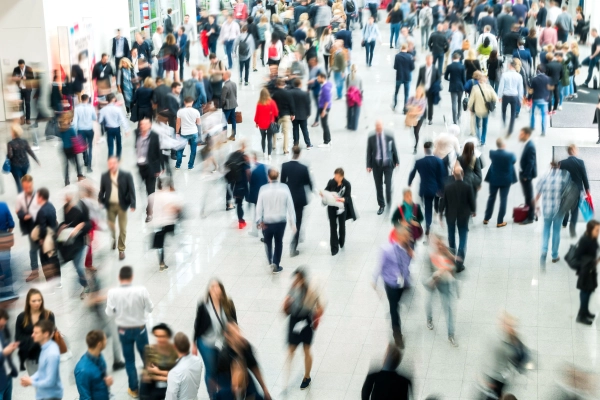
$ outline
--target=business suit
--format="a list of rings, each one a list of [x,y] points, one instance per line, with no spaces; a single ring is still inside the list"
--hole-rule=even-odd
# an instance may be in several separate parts
[[[429,74],[429,81],[427,81],[427,74],[426,76],[427,68],[425,65],[420,67],[416,86],[422,85],[427,88],[425,92],[427,100],[427,118],[430,123],[432,120],[434,108],[434,99],[435,93],[431,92],[430,90],[433,86],[435,82],[441,81],[441,74],[438,69],[432,64],[431,68],[431,72]]]
[[[115,59],[115,69],[117,72],[120,68],[120,62],[123,57],[129,57],[130,55],[130,49],[128,39],[124,37],[120,37],[123,39],[123,55],[119,57],[117,57],[117,38],[115,37],[112,41],[112,55]]]
[[[452,105],[453,121],[454,124],[459,124],[462,110],[462,98],[466,81],[466,74],[464,65],[458,61],[454,61],[448,65],[444,74],[445,80],[449,81],[449,91],[451,94]]]
[[[149,138],[146,155],[140,158],[138,150],[139,142],[141,140],[141,133],[139,129],[135,129],[135,135],[136,145],[135,145],[137,160],[137,164],[140,176],[145,184],[147,196],[149,196],[155,192],[156,188],[156,181],[158,176],[163,169],[163,160],[160,145],[159,135],[151,130],[148,134]],[[152,215],[152,208],[150,202],[149,202],[146,209],[147,216],[150,218]],[[148,218],[145,222],[149,222]]]
[[[486,25],[491,27],[491,33],[495,36],[497,36],[497,30],[498,30],[496,18],[492,15],[488,15],[483,17],[481,17],[478,22],[477,20],[478,34],[482,34]]]
[[[419,194],[425,207],[426,233],[428,235],[430,226],[432,222],[432,213],[433,201],[438,192],[444,188],[444,179],[447,175],[447,171],[443,161],[433,155],[429,154],[415,162],[415,165],[409,176],[408,185],[410,186],[415,177],[416,173],[419,172],[420,178],[420,183]]]
[[[177,57],[179,62],[179,70],[180,80],[183,81],[184,69],[186,54],[188,43],[188,35],[184,33],[179,37],[178,33],[175,33],[176,42],[179,48],[179,52]]]
[[[235,109],[238,105],[237,100],[237,87],[235,83],[230,79],[223,83],[221,95],[221,104],[224,115],[228,123],[231,123],[232,127],[232,137],[235,139],[236,131]]]
[[[18,377],[18,372],[12,361],[12,354],[6,356],[0,351],[0,364],[3,368],[0,368],[0,398],[5,399],[10,399],[12,394],[12,379]],[[10,334],[7,326],[0,333],[0,340],[2,345],[2,349],[5,349],[10,343]],[[7,375],[7,366],[10,370]]]
[[[303,164],[295,160],[291,160],[291,161],[283,163],[281,167],[281,183],[287,184],[291,194],[294,206],[296,221],[296,227],[297,229],[291,243],[291,252],[292,256],[296,255],[296,251],[299,239],[303,213],[303,209],[308,203],[306,195],[306,189],[313,190],[312,182],[310,176],[308,168]]]
[[[532,180],[537,177],[537,169],[536,150],[532,141],[528,140],[526,143],[520,159],[520,165],[519,180],[522,186],[525,202],[529,207],[527,222],[532,222],[535,217],[535,205],[533,202],[534,198],[534,194]]]
[[[395,166],[399,165],[399,160],[393,135],[386,131],[379,133],[373,133],[369,136],[367,144],[367,155],[366,162],[367,168],[372,170],[376,188],[377,196],[377,201],[380,208],[385,207],[386,203],[390,207],[392,200],[392,176]],[[383,183],[385,179],[386,197],[384,202],[383,191]]]
[[[407,52],[402,51],[396,55],[394,61],[394,68],[396,71],[396,82],[394,98],[393,109],[395,109],[397,105],[397,96],[401,85],[404,85],[404,112],[406,112],[406,105],[408,98],[410,88],[411,74],[415,67],[413,56]]]
[[[498,191],[500,192],[500,206],[497,221],[498,225],[503,224],[507,205],[507,199],[511,185],[517,182],[517,178],[514,166],[516,162],[516,155],[503,149],[490,150],[490,156],[491,164],[484,180],[489,183],[489,195],[484,218],[484,222],[490,220],[493,212],[496,198]]]
[[[21,80],[16,84],[19,86],[22,103],[21,104],[19,109],[23,111],[26,122],[29,122],[31,117],[31,102],[32,82],[35,77],[32,68],[25,65],[23,70],[18,66],[13,69],[13,77],[17,77]]]
[[[345,221],[349,219],[356,220],[356,215],[353,206],[351,195],[351,183],[344,178],[339,186],[334,179],[329,180],[325,190],[331,192],[336,192],[340,197],[344,199],[344,211],[338,215],[339,207],[329,206],[328,205],[327,210],[330,226],[330,246],[332,255],[336,255],[341,247],[343,249],[345,242]],[[338,232],[338,224],[339,226],[339,235]]]
[[[568,171],[572,180],[577,186],[580,193],[585,190],[587,193],[589,190],[589,183],[585,166],[584,161],[572,155],[560,162],[560,169]],[[575,235],[575,228],[578,218],[578,204],[576,204],[571,211],[570,233],[573,238]],[[566,213],[563,220],[563,227],[566,227],[569,220],[569,213]]]
[[[456,257],[457,272],[460,272],[464,267],[464,262],[466,255],[466,251],[468,235],[468,226],[470,215],[476,211],[475,195],[471,185],[461,180],[456,180],[445,187],[444,194],[441,205],[441,214],[445,213],[448,230],[448,244],[451,251]],[[459,243],[457,248],[455,238],[456,229],[458,229]]]
[[[294,146],[299,145],[299,131],[302,130],[303,137],[306,147],[312,147],[307,126],[307,121],[311,113],[311,102],[309,93],[299,88],[294,88],[288,91],[291,94],[295,108],[294,120],[292,122],[293,144]]]
[[[135,189],[132,176],[129,172],[119,170],[116,178],[116,182],[111,179],[110,171],[104,173],[101,177],[98,201],[107,209],[107,217],[113,238],[113,249],[115,245],[116,236],[115,231],[115,222],[118,216],[119,222],[119,230],[118,247],[119,251],[124,251],[127,231],[127,208],[136,209],[136,198]],[[113,189],[117,189],[118,193],[118,203],[111,202],[111,194]]]

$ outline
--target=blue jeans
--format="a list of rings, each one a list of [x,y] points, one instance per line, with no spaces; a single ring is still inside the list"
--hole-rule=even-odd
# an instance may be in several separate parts
[[[232,69],[233,64],[232,55],[233,50],[234,40],[226,40],[228,41],[224,41],[224,45],[226,54],[228,59],[228,69]]]
[[[10,251],[0,251],[0,272],[3,276],[1,282],[2,284],[0,288],[0,299],[10,297],[15,295],[13,288],[12,272],[11,267],[11,255]]]
[[[374,53],[374,49],[376,44],[376,41],[372,41],[368,42],[365,42],[366,58],[366,62],[368,66],[371,66]]]
[[[482,145],[485,144],[487,132],[488,118],[489,117],[481,117],[481,118],[476,116],[476,132],[478,139]]]
[[[120,160],[122,148],[121,143],[121,132],[119,127],[116,128],[106,128],[107,137],[108,151],[108,157],[110,158],[114,153],[114,143],[116,139],[116,155]]]
[[[133,391],[138,391],[139,383],[135,363],[134,345],[136,347],[142,360],[145,360],[144,354],[145,346],[149,344],[148,335],[146,327],[124,328],[119,327],[118,331],[124,358],[126,371],[128,378],[128,387]]]
[[[401,23],[394,23],[390,24],[390,47],[394,47],[399,35]]]
[[[397,105],[397,98],[399,90],[401,85],[404,85],[404,107],[406,107],[406,104],[408,99],[410,87],[410,81],[399,81],[397,80],[396,82],[394,98],[394,109]]]
[[[7,383],[5,388],[1,391],[0,392],[0,400],[12,400],[12,394],[13,378],[9,376],[7,376]]]
[[[445,282],[439,282],[436,287],[439,291],[441,304],[446,319],[447,325],[448,336],[454,336],[454,324],[452,307],[453,305],[453,284]],[[429,293],[428,298],[426,301],[426,314],[427,320],[432,320],[432,303],[434,290],[430,290]]]
[[[79,282],[82,287],[87,287],[87,282],[85,272],[85,260],[87,253],[88,246],[83,246],[82,249],[75,254],[73,260],[72,260],[78,275]]]
[[[500,204],[497,221],[497,224],[502,224],[504,221],[504,217],[506,213],[507,203],[507,198],[510,190],[510,186],[503,186],[501,187],[497,186],[489,185],[489,196],[485,213],[484,220],[489,221],[492,215],[498,191],[500,192]]]
[[[191,151],[190,156],[188,160],[188,169],[192,169],[194,167],[194,163],[196,155],[197,147],[197,142],[198,134],[191,134],[189,135],[181,135],[181,138],[186,139],[190,145]],[[177,150],[176,168],[180,168],[182,162],[182,158],[184,150],[185,149]]]
[[[11,171],[10,171],[15,181],[18,193],[20,193],[24,190],[22,190],[21,178],[26,174],[27,174],[29,168],[29,164],[28,164],[24,166],[20,166],[12,165],[11,163]]]
[[[551,255],[553,260],[559,257],[560,231],[564,215],[558,213],[551,217],[544,217],[544,224],[542,237],[541,260],[543,262],[545,262],[548,250],[548,246],[551,230],[552,232],[552,251]]]
[[[78,135],[82,136],[85,141],[87,145],[87,150],[83,154],[84,165],[90,169],[92,165],[92,152],[93,146],[94,130],[78,130]]]
[[[533,129],[535,128],[535,112],[536,108],[539,109],[541,116],[542,131],[542,135],[545,135],[546,129],[546,112],[548,108],[548,103],[544,100],[533,100],[531,110],[531,115],[530,128]]]
[[[236,127],[235,112],[235,108],[231,109],[222,109],[224,115],[228,123],[231,123],[232,129],[232,136],[235,137],[236,133]]]
[[[448,229],[448,242],[450,251],[457,256],[456,264],[458,266],[462,266],[464,262],[466,253],[467,242],[468,228],[468,219],[463,221],[458,220],[454,221],[447,221]],[[455,237],[456,229],[458,229],[459,243],[457,251]]]
[[[273,264],[278,268],[281,259],[282,251],[282,240],[285,232],[286,222],[282,222],[278,223],[273,223],[265,224],[263,231],[264,240],[266,253],[269,264]],[[273,239],[274,241],[274,250],[273,247]]]
[[[334,71],[333,74],[337,92],[337,99],[343,98],[342,97],[342,95],[344,83],[344,79],[341,71]]]
[[[441,54],[433,54],[433,64],[431,65],[436,65],[437,62],[438,73],[439,71],[440,76],[442,76],[443,65],[444,61],[445,54],[443,53],[439,53]]]
[[[599,62],[600,62],[600,56],[599,56],[592,58],[588,57],[583,60],[582,64],[588,66],[588,75],[585,81],[585,84],[588,85],[592,79],[593,74],[593,70],[597,67]]]
[[[205,366],[205,382],[210,399],[213,399],[216,389],[217,365],[217,360],[219,352],[216,347],[206,345],[199,337],[196,342],[197,347]]]

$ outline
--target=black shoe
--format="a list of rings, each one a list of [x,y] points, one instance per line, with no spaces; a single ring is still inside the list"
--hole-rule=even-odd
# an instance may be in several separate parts
[[[457,264],[456,271],[458,273],[459,273],[465,270],[465,266],[462,264],[458,265]]]
[[[125,363],[121,361],[113,363],[113,368],[112,366],[113,371],[117,371],[125,368]]]
[[[596,143],[596,144],[600,144],[600,138]]]
[[[300,386],[301,390],[305,390],[306,389],[310,386],[311,380],[311,378],[303,378],[303,380]]]
[[[531,220],[528,219],[520,223],[520,225],[524,225],[531,224],[535,221]]]
[[[332,249],[331,254],[332,252],[332,256],[335,256],[339,251],[339,249]]]
[[[580,315],[579,314],[576,320],[577,323],[581,323],[587,325],[592,325],[593,321],[586,316]]]
[[[588,311],[587,310],[586,315],[587,317],[591,319],[594,319],[596,315],[591,313]]]
[[[300,252],[297,250],[291,250],[290,253],[290,257],[294,257],[299,255]]]
[[[380,206],[377,212],[377,215],[382,215],[384,212],[384,207]]]
[[[428,125],[432,125],[432,120],[429,120],[428,123]]]

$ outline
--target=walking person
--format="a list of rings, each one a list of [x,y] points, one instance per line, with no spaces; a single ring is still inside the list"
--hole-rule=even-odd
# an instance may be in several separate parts
[[[523,78],[516,70],[518,64],[514,61],[509,64],[508,71],[504,72],[501,77],[498,89],[498,97],[502,103],[502,117],[504,125],[506,125],[506,111],[508,106],[510,105],[511,109],[510,119],[507,133],[508,137],[512,134],[518,107],[523,98]]]
[[[223,83],[220,98],[220,104],[222,108],[224,116],[228,124],[231,124],[232,128],[231,134],[227,140],[235,141],[236,135],[236,107],[238,107],[237,98],[237,86],[231,79],[231,72],[226,70],[223,74]]]
[[[559,162],[560,169],[569,172],[572,182],[576,184],[580,195],[577,202],[570,211],[570,220],[569,231],[572,238],[576,237],[576,225],[578,220],[579,208],[579,201],[582,193],[589,195],[590,188],[585,165],[583,160],[577,157],[578,153],[578,147],[574,144],[570,144],[567,149],[568,158]],[[562,224],[563,228],[566,227],[569,222],[569,212],[566,212]]]
[[[159,273],[164,271],[169,268],[165,263],[165,255],[164,246],[167,233],[173,234],[175,230],[175,225],[178,221],[184,205],[183,200],[175,191],[171,177],[165,176],[158,181],[158,190],[151,195],[151,200],[154,210],[152,223],[154,228],[153,248],[157,249],[159,261]]]
[[[537,164],[536,149],[531,139],[532,130],[527,127],[521,129],[519,136],[519,141],[525,144],[520,159],[519,181],[520,181],[525,199],[525,203],[529,208],[527,218],[525,221],[521,222],[521,225],[529,224],[534,222],[534,218],[537,220],[535,209],[533,185],[532,181],[537,177]]]
[[[147,314],[151,313],[154,307],[147,289],[142,286],[132,286],[133,278],[133,267],[125,266],[119,270],[119,287],[110,289],[107,294],[106,313],[109,317],[114,317],[118,330],[123,353],[128,380],[128,394],[134,398],[138,397],[139,382],[135,364],[134,346],[138,350],[141,360],[145,361],[144,350],[148,343],[148,335],[146,326],[147,320]]]
[[[394,168],[398,167],[400,163],[393,134],[384,131],[383,125],[383,121],[377,120],[375,124],[375,131],[369,137],[367,143],[367,156],[366,165],[368,173],[373,172],[379,208],[376,214],[381,215],[385,210],[386,205],[389,207],[392,201],[392,176]],[[386,195],[384,201],[383,190],[383,185],[385,181]]]
[[[81,358],[76,365],[74,371],[75,381],[80,398],[85,399],[110,399],[110,388],[114,382],[113,377],[107,374],[107,367],[106,362],[101,352],[106,348],[107,340],[105,333],[101,330],[91,330],[86,336],[86,343],[88,350]]]
[[[210,61],[208,74],[210,79],[211,87],[213,95],[212,97],[214,105],[217,109],[222,108],[221,101],[222,90],[223,84],[223,78],[224,74],[227,70],[227,68],[214,52],[211,52],[209,56],[209,61]]]
[[[312,193],[313,187],[308,167],[298,161],[301,153],[301,148],[295,145],[292,149],[292,160],[282,164],[281,169],[281,182],[287,185],[290,191],[294,206],[296,225],[296,231],[291,243],[290,250],[290,256],[294,257],[300,254],[297,249],[300,237],[300,232],[302,224],[303,215],[303,211],[308,202],[306,193],[307,189]]]
[[[596,68],[600,69],[599,63],[600,61],[600,38],[597,28],[592,28],[590,32],[592,43],[590,56],[586,58],[582,61],[582,65],[588,66],[588,73],[585,82],[579,87],[585,88],[589,88],[589,85],[592,80],[593,73]]]
[[[403,20],[403,13],[400,8],[401,2],[397,2],[394,4],[390,3],[388,6],[388,10],[389,10],[387,19],[389,19],[390,27],[390,49],[393,48],[398,38],[400,32],[401,24]]]
[[[89,95],[85,94],[81,94],[81,102],[75,108],[73,123],[73,126],[78,135],[83,138],[87,146],[83,153],[83,161],[88,173],[92,173],[92,160],[94,136],[94,121],[97,121],[96,112],[94,108],[89,102]]]
[[[32,240],[37,241],[40,246],[40,258],[44,274],[47,282],[56,277],[59,277],[56,287],[58,289],[62,288],[62,284],[60,278],[61,275],[59,259],[55,249],[55,241],[54,237],[58,227],[56,215],[56,210],[53,204],[49,202],[50,192],[45,188],[39,188],[36,194],[36,200],[39,206],[38,212],[36,216],[34,227],[30,236]]]
[[[201,120],[200,113],[197,109],[193,107],[194,101],[193,97],[184,97],[184,107],[177,111],[177,119],[175,131],[179,136],[181,138],[186,140],[190,146],[190,152],[188,162],[188,170],[193,170],[196,157],[198,136],[198,133],[201,129]],[[175,167],[176,171],[180,169],[185,147],[177,151],[177,158]]]
[[[367,376],[363,384],[361,392],[362,400],[389,400],[393,399],[402,400],[408,400],[412,389],[412,383],[410,379],[398,373],[397,371],[401,361],[402,357],[400,350],[395,346],[391,344],[387,348],[382,369],[377,372],[370,372]]]
[[[398,93],[401,86],[404,85],[404,101],[403,114],[407,114],[407,104],[410,88],[412,73],[415,67],[414,63],[414,59],[412,55],[408,53],[408,48],[406,44],[403,44],[398,54],[396,54],[394,61],[394,68],[396,71],[396,82],[393,102],[392,107],[393,112],[396,109]]]
[[[31,157],[41,166],[39,160],[31,148],[27,140],[22,138],[23,130],[18,124],[12,124],[10,128],[12,140],[7,143],[7,158],[10,163],[10,171],[15,181],[18,193],[21,193],[23,189],[22,187],[21,180],[28,172],[30,165],[28,155]]]
[[[343,42],[340,40],[336,40],[331,50],[333,54],[332,53],[330,61],[331,72],[333,72],[333,76],[336,88],[336,100],[341,99],[343,91],[344,79],[346,75],[346,71],[348,66],[348,59],[346,55],[347,50],[344,49]]]
[[[0,282],[0,302],[3,302],[17,299],[19,296],[14,292],[11,265],[11,248],[15,245],[9,242],[3,244],[0,250],[0,272],[2,275],[2,279]],[[4,240],[12,240],[14,243],[14,236],[13,232],[15,224],[7,203],[0,200],[0,235],[2,235]]]
[[[288,186],[278,181],[280,173],[275,169],[269,169],[269,184],[264,186],[260,189],[256,206],[256,222],[263,231],[265,247],[268,262],[273,274],[279,274],[283,269],[280,265],[281,256],[283,248],[283,238],[286,226],[286,220],[290,222],[292,232],[296,233],[296,225],[293,200]]]
[[[188,32],[184,26],[180,26],[176,34],[174,34],[178,50],[176,54],[176,60],[178,61],[179,77],[175,76],[175,81],[182,82],[183,80],[185,59],[189,59],[189,48],[190,36],[194,32]]]
[[[181,332],[175,334],[173,342],[178,358],[174,367],[168,372],[167,379],[167,388],[165,400],[192,400],[196,398],[199,390],[202,373],[202,362],[198,357],[190,353],[190,342],[187,336]]]
[[[278,120],[279,112],[276,102],[271,97],[267,88],[262,88],[259,97],[258,103],[257,103],[254,121],[261,134],[261,144],[264,160],[271,160],[271,152],[273,147],[273,136],[276,132],[272,129],[272,125]],[[265,139],[267,139],[266,148],[265,145]]]
[[[307,151],[313,148],[310,139],[308,129],[308,119],[311,114],[311,102],[309,92],[301,89],[302,85],[302,80],[299,78],[295,78],[292,83],[293,88],[289,90],[295,107],[294,118],[292,121],[292,126],[293,146],[299,146],[300,130],[302,131],[303,138]]]
[[[419,140],[419,134],[425,118],[425,113],[427,109],[427,100],[423,86],[417,86],[415,93],[415,95],[409,98],[406,106],[407,110],[405,121],[405,126],[410,129],[412,126],[415,139],[415,143],[413,151],[413,154],[416,154]]]
[[[236,22],[231,14],[227,14],[226,19],[221,26],[219,36],[220,41],[223,43],[227,57],[228,61],[228,68],[232,70],[233,64],[233,49],[235,40],[240,36],[240,24]]]
[[[268,174],[269,168],[265,163],[261,163],[257,161],[256,153],[251,153],[251,160],[253,161],[253,165],[249,182],[249,188],[246,200],[248,204],[251,217],[251,230],[247,233],[258,238],[258,229],[256,224],[254,223],[256,214],[256,205],[260,188],[268,183]]]
[[[542,136],[545,136],[546,132],[546,114],[548,107],[548,103],[553,87],[551,80],[544,72],[546,68],[541,64],[537,66],[537,74],[531,81],[531,86],[529,90],[529,97],[532,99],[530,129],[535,129],[535,113],[536,109],[539,109],[541,117],[541,126]]]
[[[372,15],[368,20],[367,24],[365,24],[362,30],[362,42],[365,48],[366,54],[366,63],[368,67],[372,67],[372,61],[376,44],[376,42],[381,40],[381,35],[378,26],[374,23],[375,19]]]
[[[116,155],[120,160],[122,148],[121,142],[122,140],[122,132],[125,132],[126,136],[129,132],[129,124],[122,108],[116,104],[116,96],[111,93],[106,96],[107,103],[109,104],[100,110],[98,122],[103,125],[106,131],[108,150],[108,155],[109,159],[115,152],[114,146],[116,140]]]
[[[490,150],[489,154],[490,162],[490,166],[484,180],[489,183],[489,194],[483,222],[486,226],[491,218],[493,212],[497,194],[500,193],[500,203],[497,221],[497,229],[508,225],[504,220],[506,211],[508,195],[512,184],[517,183],[517,176],[514,167],[516,160],[516,156],[511,152],[505,150],[506,145],[504,139],[500,138],[496,139],[497,150]]]
[[[39,243],[31,239],[31,233],[35,225],[35,222],[40,206],[37,201],[32,176],[27,174],[22,177],[20,182],[23,189],[17,196],[16,201],[16,213],[19,220],[19,226],[22,234],[27,236],[29,241],[29,255],[31,271],[30,275],[25,280],[27,283],[39,277],[39,272],[38,253],[40,249]]]
[[[449,82],[449,91],[451,95],[453,122],[456,125],[460,124],[460,119],[462,111],[462,97],[465,89],[466,79],[466,73],[464,65],[460,62],[461,56],[459,53],[452,53],[452,62],[446,68],[444,75],[444,79]]]
[[[496,93],[498,93],[498,89],[499,83],[502,73],[503,65],[503,61],[498,58],[498,50],[492,50],[489,57],[486,62],[487,75],[489,83],[493,88]]]
[[[329,112],[331,108],[333,84],[327,80],[327,76],[321,70],[317,75],[317,80],[320,86],[318,101],[318,115],[320,115],[323,132],[323,143],[317,147],[326,148],[330,147],[331,135],[328,122],[329,116]],[[314,122],[312,126],[316,126]]]
[[[31,124],[31,95],[33,88],[32,84],[35,82],[35,77],[32,68],[26,65],[25,61],[22,59],[18,59],[18,66],[13,69],[12,76],[17,80],[20,93],[20,97],[22,101],[19,107],[23,113],[21,119],[22,120],[21,124],[26,123],[27,125]]]
[[[498,100],[496,93],[492,87],[488,84],[486,76],[478,72],[472,76],[477,76],[477,84],[473,86],[469,98],[468,109],[473,110],[473,114],[475,118],[475,128],[480,147],[481,146],[485,146],[487,134],[488,120],[490,113],[490,105],[493,104],[495,105]]]
[[[432,53],[433,59],[433,65],[437,64],[438,74],[440,77],[442,74],[444,62],[444,56],[449,49],[449,43],[444,33],[443,24],[437,24],[437,22],[434,22],[434,28],[436,24],[437,26],[434,32],[432,33],[427,42],[428,47]]]
[[[345,244],[346,231],[345,226],[347,220],[350,219],[356,220],[357,217],[355,213],[351,196],[351,183],[344,178],[344,170],[338,167],[334,172],[334,178],[330,180],[324,190],[332,194],[336,202],[335,206],[328,203],[327,211],[329,220],[330,232],[330,244],[332,256],[335,256]]]
[[[142,399],[164,399],[166,394],[167,389],[166,384],[168,372],[172,369],[177,362],[177,354],[171,341],[172,335],[172,331],[168,325],[164,323],[159,323],[152,328],[152,333],[155,338],[156,342],[150,345],[146,345],[143,352],[144,356],[144,369],[142,370],[139,394]]]
[[[587,224],[586,231],[578,241],[575,255],[575,259],[578,264],[577,274],[578,276],[577,283],[577,287],[580,291],[580,306],[577,317],[576,322],[591,326],[596,315],[591,313],[589,309],[590,298],[598,285],[597,271],[598,255],[598,237],[600,233],[600,223],[595,220],[590,220]]]
[[[355,131],[358,129],[358,125],[363,96],[363,90],[362,79],[357,73],[357,68],[356,64],[352,64],[350,71],[346,79],[346,94],[347,112],[346,119],[347,123],[346,127],[348,130]]]
[[[225,163],[225,167],[229,170],[225,176],[228,184],[226,195],[226,200],[227,204],[226,211],[235,208],[237,213],[238,221],[238,227],[240,230],[245,228],[247,224],[244,219],[243,199],[248,195],[248,188],[250,176],[250,167],[248,159],[245,153],[245,144],[243,141],[241,145],[235,152],[231,153]],[[232,199],[235,199],[235,206],[231,205]]]
[[[7,325],[9,318],[8,312],[4,309],[0,309],[0,345],[2,349],[0,356],[0,361],[4,367],[0,371],[0,397],[4,400],[12,400],[13,382],[13,378],[18,377],[18,371],[14,365],[12,359],[12,354],[18,349],[19,343],[16,341],[10,342],[11,337]]]
[[[292,123],[295,118],[296,107],[293,95],[286,87],[285,79],[277,78],[276,83],[276,87],[272,92],[272,98],[276,104],[276,107],[278,111],[278,123],[281,127],[283,138],[283,144],[282,146],[283,154],[289,154],[289,140]],[[274,151],[276,148],[276,137],[274,137],[273,146]]]
[[[63,149],[63,153],[65,157],[65,169],[64,178],[65,186],[70,185],[69,174],[69,162],[75,165],[78,180],[85,178],[82,174],[78,159],[78,155],[75,150],[74,139],[78,136],[72,126],[72,114],[69,112],[65,112],[58,117],[58,134],[62,141]]]
[[[411,280],[409,267],[414,254],[410,246],[410,232],[405,228],[400,226],[395,229],[395,239],[384,244],[381,253],[380,260],[373,276],[373,286],[376,290],[377,281],[381,276],[389,305],[390,311],[392,330],[395,343],[400,349],[404,349],[404,342],[401,329],[401,323],[399,305],[403,291],[411,286]]]
[[[300,387],[301,391],[307,389],[311,383],[311,373],[313,361],[313,357],[311,353],[311,345],[313,340],[314,332],[324,310],[324,306],[317,290],[311,283],[308,278],[307,273],[303,268],[299,268],[293,272],[293,281],[283,304],[283,310],[289,317],[287,341],[288,345],[288,357],[286,361],[286,372],[285,387],[287,387],[289,382],[289,377],[294,354],[298,346],[302,343],[304,352],[304,375]]]
[[[248,30],[249,25],[244,25],[241,29],[241,34],[236,39],[234,45],[234,50],[239,59],[240,81],[240,86],[243,81],[245,86],[248,86],[249,82],[250,61],[255,51],[256,46],[255,43],[254,38]],[[244,69],[245,71],[244,79],[242,79]]]
[[[441,74],[438,69],[433,65],[434,57],[432,54],[427,54],[425,60],[425,65],[419,68],[419,71],[417,81],[417,87],[423,86],[425,90],[425,96],[427,100],[427,115],[428,125],[432,125],[433,112],[434,112],[435,97],[438,96],[441,89]]]

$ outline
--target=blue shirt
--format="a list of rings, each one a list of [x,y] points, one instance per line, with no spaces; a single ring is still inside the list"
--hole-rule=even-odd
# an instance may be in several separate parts
[[[517,96],[520,100],[523,96],[523,79],[519,73],[513,70],[509,70],[502,75],[499,86],[498,93],[498,97],[509,96]]]
[[[75,378],[80,400],[109,400],[109,389],[104,380],[107,375],[106,373],[107,367],[105,361],[101,353],[98,357],[93,356],[87,351],[81,358],[77,364],[74,371]]]
[[[63,397],[63,387],[61,382],[59,370],[60,358],[60,351],[58,345],[52,340],[50,340],[41,346],[41,352],[38,363],[38,370],[31,378],[32,382],[32,386],[36,388],[36,400],[46,399],[57,398],[59,399]]]
[[[4,232],[8,231],[8,229],[14,228],[15,224],[10,211],[7,204],[4,202],[0,202],[0,231]]]
[[[88,103],[84,103],[86,104],[81,104],[75,107],[73,126],[76,131],[91,130],[93,129],[93,121],[96,121],[97,119],[96,113],[94,107]]]
[[[115,103],[111,103],[100,110],[99,116],[99,120],[100,124],[104,124],[108,128],[117,128],[121,127],[124,131],[128,131],[128,124],[124,113],[121,107],[116,105]]]
[[[410,286],[410,272],[409,267],[411,260],[411,258],[405,249],[395,242],[393,243],[386,243],[383,247],[380,262],[380,268],[375,271],[374,278],[375,283],[380,275],[386,285],[395,288],[399,288],[399,277],[402,276],[404,284],[400,287],[406,287]]]

